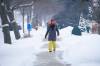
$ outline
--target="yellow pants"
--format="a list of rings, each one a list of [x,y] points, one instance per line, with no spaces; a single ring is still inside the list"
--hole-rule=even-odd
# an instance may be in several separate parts
[[[55,51],[56,49],[56,41],[49,41],[48,50],[51,51]]]

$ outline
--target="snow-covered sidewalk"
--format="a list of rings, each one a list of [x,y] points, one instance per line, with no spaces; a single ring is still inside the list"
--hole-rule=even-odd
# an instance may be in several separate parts
[[[73,27],[68,27],[66,28],[65,28],[61,30],[60,31],[60,35],[57,40],[57,50],[54,54],[54,52],[50,53],[48,51],[48,42],[47,40],[43,40],[44,38],[44,37],[46,30],[45,28],[39,28],[39,30],[35,31],[37,30],[32,30],[31,35],[33,37],[26,38],[22,38],[19,40],[15,40],[13,32],[11,32],[11,35],[13,44],[9,45],[10,44],[4,44],[3,41],[3,36],[0,30],[0,41],[1,39],[0,44],[0,66],[71,66],[69,65],[74,66],[100,66],[100,35],[95,34],[91,34],[83,33],[83,35],[81,36],[76,36],[71,34],[72,28]],[[21,34],[22,36],[24,35],[22,34]]]
[[[51,53],[47,51],[43,51],[45,52],[41,52],[36,55],[37,57],[36,61],[34,62],[34,66],[66,66],[68,65],[62,62],[60,57],[59,54],[63,53],[60,51],[55,52],[51,52]]]

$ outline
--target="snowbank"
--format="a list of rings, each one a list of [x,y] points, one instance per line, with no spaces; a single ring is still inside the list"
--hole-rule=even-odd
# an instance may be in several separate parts
[[[63,47],[67,49],[64,50],[63,57],[63,61],[67,63],[71,63],[72,65],[73,66],[100,66],[100,41],[99,43],[100,39],[100,35],[92,34],[94,35],[90,34],[86,34],[86,33],[81,36],[70,35],[69,37],[65,37],[65,36],[64,34],[63,38],[67,38],[63,41],[61,42],[66,43],[62,46],[65,46]],[[69,29],[67,28],[66,28],[61,32],[64,33],[66,32],[64,31],[68,32],[67,31],[66,29]]]
[[[31,35],[31,37],[27,38],[23,38],[23,34],[21,30],[20,33],[21,31],[21,37],[22,35],[21,39],[17,40],[15,39],[14,32],[12,31],[10,32],[12,41],[12,42],[11,46],[10,44],[4,44],[3,39],[3,34],[0,30],[0,66],[33,66],[33,62],[36,60],[36,56],[35,56],[37,52],[38,54],[39,47],[41,47],[42,43],[40,42],[42,42],[40,34],[39,33],[41,32],[34,30],[32,30]]]

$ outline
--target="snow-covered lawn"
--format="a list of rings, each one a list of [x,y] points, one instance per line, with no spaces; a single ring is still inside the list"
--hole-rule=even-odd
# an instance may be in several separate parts
[[[40,34],[42,34],[41,29],[41,27],[39,31],[33,30],[32,29],[31,36],[32,37],[24,38],[23,39],[23,35],[22,31],[20,31],[21,33],[22,38],[18,40],[15,40],[14,33],[13,32],[9,33],[11,34],[12,42],[12,44],[4,44],[3,41],[3,35],[1,30],[0,33],[0,66],[33,66],[33,61],[36,59],[35,54],[39,52],[39,49],[43,43],[42,41],[43,37],[41,36],[44,36]]]
[[[62,33],[63,40],[60,42],[64,45],[62,47],[66,48],[64,50],[63,56],[61,57],[63,57],[63,61],[67,63],[71,63],[72,65],[73,66],[100,66],[100,35],[95,34],[91,34],[83,33],[83,35],[81,36],[70,35],[72,34],[68,32],[71,32],[72,28],[71,27],[67,27],[69,28],[66,28],[62,30],[63,34]],[[66,33],[66,38],[65,36]]]

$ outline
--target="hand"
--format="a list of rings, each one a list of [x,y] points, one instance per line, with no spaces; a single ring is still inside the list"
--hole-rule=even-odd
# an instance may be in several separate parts
[[[59,34],[56,35],[59,36]]]
[[[45,38],[46,40],[46,35]]]

